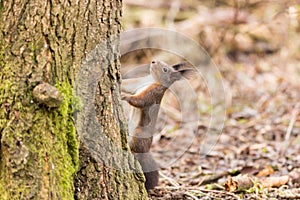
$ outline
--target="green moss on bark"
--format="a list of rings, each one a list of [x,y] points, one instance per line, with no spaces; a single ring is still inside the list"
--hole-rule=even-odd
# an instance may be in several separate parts
[[[56,128],[55,132],[59,134],[61,132],[65,133],[65,138],[67,142],[67,149],[68,153],[71,157],[72,163],[76,170],[77,166],[78,168],[79,150],[79,146],[76,133],[76,130],[73,117],[74,112],[78,109],[80,109],[80,104],[79,104],[77,99],[73,94],[73,89],[71,85],[67,82],[64,82],[60,84],[56,84],[56,86],[59,90],[61,93],[64,99],[62,104],[59,109],[55,114],[56,114],[56,116],[54,120],[56,124]]]
[[[74,109],[78,108],[76,101],[73,95],[73,90],[70,84],[65,82],[56,85],[64,98],[62,105],[56,109],[52,109],[39,105],[32,101],[30,105],[24,105],[24,102],[17,101],[12,92],[11,93],[13,79],[6,79],[0,85],[0,105],[2,106],[9,102],[10,108],[8,112],[1,112],[0,117],[1,142],[0,185],[0,199],[28,199],[33,197],[33,199],[47,199],[51,196],[55,199],[74,199],[74,191],[73,178],[78,166],[78,159],[79,155],[78,144],[73,118]],[[29,92],[20,94],[25,99],[32,94]]]
[[[56,150],[51,156],[53,160],[55,160],[57,166],[53,176],[56,176],[58,181],[57,188],[59,190],[62,192],[61,197],[64,199],[73,199],[74,195],[73,177],[77,169],[79,160],[79,146],[76,134],[76,131],[73,118],[74,109],[78,106],[75,104],[76,100],[73,95],[73,89],[68,82],[63,82],[56,85],[62,95],[64,99],[62,105],[51,116],[55,135],[57,139],[54,143]]]

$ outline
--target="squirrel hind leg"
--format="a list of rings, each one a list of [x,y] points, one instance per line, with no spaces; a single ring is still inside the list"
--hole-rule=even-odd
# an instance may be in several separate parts
[[[135,156],[136,158],[139,162],[142,167],[143,172],[146,179],[145,186],[147,191],[148,191],[158,185],[159,179],[159,174],[158,169],[159,167],[155,160],[154,160],[152,156],[149,152],[147,153],[135,153]]]

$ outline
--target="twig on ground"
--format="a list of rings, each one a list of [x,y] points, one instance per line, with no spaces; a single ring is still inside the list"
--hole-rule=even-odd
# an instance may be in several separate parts
[[[291,118],[288,128],[286,132],[285,139],[285,141],[288,141],[290,138],[291,133],[293,129],[294,125],[295,122],[299,111],[300,103],[297,103],[295,107],[292,112]]]
[[[223,177],[227,176],[229,173],[228,171],[225,171],[217,174],[215,174],[208,176],[206,176],[201,180],[200,185],[204,185],[214,182]]]
[[[202,189],[198,188],[200,189],[190,190],[192,192],[198,193],[197,192],[199,193],[199,191],[203,193],[214,193],[219,195],[230,196],[234,197],[236,199],[240,200],[240,197],[236,195],[233,193],[225,191],[214,190]]]
[[[160,171],[159,172],[160,176],[161,176],[166,180],[172,185],[178,189],[180,186],[175,180],[167,176]]]
[[[185,192],[184,194],[194,199],[195,200],[199,200],[199,198],[189,192]]]
[[[203,195],[208,196],[212,198],[217,198],[214,196],[211,195],[213,194],[225,196],[230,196],[238,200],[240,200],[240,197],[237,195],[236,195],[233,193],[225,191],[213,190],[206,189],[194,187],[190,187],[180,186],[176,187],[170,186],[167,186],[163,187],[158,187],[156,188],[161,188],[167,190],[178,190],[185,191],[185,195],[187,191],[189,196],[191,196],[191,192],[192,193]],[[196,197],[197,200],[198,198],[194,195],[192,194],[192,196]]]

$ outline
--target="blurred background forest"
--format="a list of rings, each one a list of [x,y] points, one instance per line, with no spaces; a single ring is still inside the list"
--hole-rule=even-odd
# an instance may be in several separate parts
[[[149,1],[139,0],[125,0],[123,10],[123,26],[125,31],[136,28],[155,27],[170,29],[182,33],[198,42],[210,55],[213,62],[221,72],[226,96],[226,119],[222,133],[214,149],[204,156],[199,154],[202,139],[201,134],[207,130],[212,110],[210,95],[202,79],[190,81],[197,94],[197,102],[200,106],[195,110],[201,115],[199,129],[192,134],[180,124],[181,112],[175,97],[170,94],[165,95],[157,126],[158,132],[155,136],[152,151],[159,163],[168,163],[173,160],[172,164],[162,164],[160,186],[151,192],[151,199],[212,199],[217,198],[240,199],[300,199],[300,56],[300,1],[294,0],[267,1],[253,0],[184,0],[174,0],[170,1],[156,0]],[[154,58],[162,60],[170,64],[180,61],[178,57],[156,50],[143,50],[121,57],[122,68],[148,63]],[[237,193],[231,180],[238,175],[247,179],[254,180],[252,187]]]

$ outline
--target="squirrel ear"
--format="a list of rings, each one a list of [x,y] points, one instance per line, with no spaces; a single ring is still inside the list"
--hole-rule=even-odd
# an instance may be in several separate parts
[[[183,77],[187,79],[191,79],[195,74],[195,69],[189,68],[188,69],[184,69],[177,71],[180,72],[182,78]]]
[[[177,64],[176,64],[172,66],[173,69],[177,71],[181,70],[182,69],[186,68],[191,65],[187,62],[182,62]]]
[[[181,70],[180,70],[172,72],[172,76],[171,76],[175,81],[179,80],[184,77],[184,78],[188,79],[192,77],[194,74],[194,69],[183,69]]]
[[[192,78],[195,74],[196,71],[190,63],[186,62],[182,62],[177,64],[176,64],[171,67],[175,70],[175,71],[180,72],[180,77],[181,75],[180,79],[182,76],[188,79]]]

